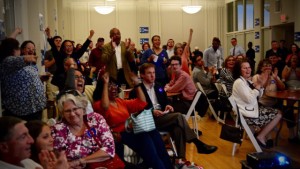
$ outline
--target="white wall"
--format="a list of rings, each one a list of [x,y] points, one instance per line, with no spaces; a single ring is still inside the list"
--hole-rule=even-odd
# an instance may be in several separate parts
[[[209,46],[213,37],[219,37],[223,40],[224,31],[224,27],[218,25],[224,25],[224,0],[194,0],[193,4],[203,5],[202,10],[198,13],[193,15],[185,14],[180,7],[190,1],[178,0],[126,0],[113,2],[116,6],[116,10],[110,14],[106,15],[101,15],[96,12],[93,7],[97,5],[103,5],[104,1],[86,0],[63,0],[62,4],[58,1],[57,5],[59,18],[58,21],[58,31],[61,36],[66,39],[72,39],[79,43],[83,43],[88,35],[90,28],[95,30],[94,42],[100,36],[105,38],[107,43],[109,39],[109,30],[114,27],[116,27],[120,29],[123,40],[129,37],[138,44],[140,38],[149,38],[149,41],[153,35],[160,35],[163,44],[165,44],[169,38],[173,38],[177,42],[187,41],[188,38],[189,28],[194,28],[194,34],[191,47],[199,46],[202,51]],[[149,27],[150,32],[147,34],[140,34],[138,28],[142,26]],[[136,46],[140,49],[140,44]]]

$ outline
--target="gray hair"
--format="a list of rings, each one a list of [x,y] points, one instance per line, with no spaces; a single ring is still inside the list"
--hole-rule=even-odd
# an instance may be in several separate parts
[[[72,94],[66,94],[62,96],[61,97],[58,101],[58,109],[61,114],[62,114],[64,105],[64,103],[68,101],[72,101],[76,106],[84,109],[84,111],[85,111],[88,104],[88,101],[86,97],[84,96],[75,96]]]

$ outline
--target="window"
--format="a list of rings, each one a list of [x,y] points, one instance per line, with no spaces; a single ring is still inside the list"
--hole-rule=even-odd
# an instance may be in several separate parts
[[[263,26],[269,26],[270,24],[270,0],[264,0],[263,3],[264,1],[263,7],[264,5],[263,12],[263,16],[264,14],[263,19]]]
[[[0,0],[0,8],[1,10],[4,9],[4,12],[1,12],[0,15],[0,40],[3,40],[9,34],[13,32],[15,28],[14,17],[14,1],[10,0]]]
[[[234,10],[233,6],[233,2],[231,2],[227,4],[227,23],[228,21],[227,26],[227,31],[230,32],[234,31],[233,23],[234,19],[233,14],[233,8]]]
[[[243,0],[237,0],[236,3],[236,13],[237,23],[236,21],[237,25],[237,31],[241,31],[244,30],[244,9]]]
[[[254,20],[254,3],[253,1],[255,0],[246,0],[246,29],[252,29],[255,27],[253,26]]]

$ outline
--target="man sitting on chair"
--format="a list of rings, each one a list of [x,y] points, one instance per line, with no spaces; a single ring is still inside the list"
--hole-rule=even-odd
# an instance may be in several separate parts
[[[175,99],[173,99],[173,103],[172,104],[176,112],[180,112],[186,114],[192,102],[197,91],[196,87],[191,77],[186,72],[182,71],[181,66],[181,57],[177,56],[173,56],[170,60],[170,65],[172,70],[175,75],[175,78],[173,79],[167,84],[166,85],[164,89],[166,92],[175,93],[181,93],[181,97],[179,101]],[[200,116],[204,116],[206,113],[209,105],[207,99],[205,95],[201,94],[200,98],[195,107],[196,111],[198,112]]]
[[[154,107],[153,113],[156,126],[158,130],[163,131],[168,131],[174,139],[176,147],[178,151],[178,158],[182,158],[185,159],[186,151],[185,143],[187,142],[189,143],[193,142],[197,147],[198,153],[205,154],[209,154],[215,152],[218,148],[215,146],[207,145],[199,140],[196,135],[193,131],[189,126],[184,116],[180,113],[175,113],[173,107],[168,104],[168,99],[166,94],[162,87],[155,82],[155,65],[148,63],[144,63],[140,68],[140,73],[143,80],[141,86],[146,98],[148,104],[146,108],[147,109]],[[133,92],[131,92],[131,96],[135,96]]]

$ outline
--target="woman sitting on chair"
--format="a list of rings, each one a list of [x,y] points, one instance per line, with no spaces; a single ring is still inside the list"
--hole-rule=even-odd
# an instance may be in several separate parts
[[[75,90],[65,91],[58,100],[58,109],[62,116],[62,122],[56,124],[51,128],[51,132],[54,139],[54,150],[59,151],[65,150],[68,161],[71,168],[84,167],[85,163],[96,162],[100,162],[105,161],[115,156],[115,146],[112,134],[105,120],[102,116],[97,113],[93,112],[86,115],[87,99]]]
[[[112,133],[115,137],[116,147],[116,153],[121,157],[123,156],[124,152],[123,144],[125,144],[139,154],[143,159],[147,168],[160,169],[169,169],[173,168],[170,158],[165,148],[162,138],[157,130],[135,134],[132,132],[125,132],[125,121],[129,118],[130,114],[143,110],[147,104],[146,99],[142,90],[137,76],[132,73],[130,77],[134,83],[134,90],[136,90],[137,95],[137,99],[128,100],[124,100],[118,97],[119,89],[117,84],[115,80],[109,77],[108,73],[105,73],[102,77],[102,79],[98,80],[96,88],[93,97],[95,101],[93,105],[95,111],[101,113],[104,117],[111,128]]]
[[[249,62],[246,60],[241,60],[236,62],[233,71],[233,76],[236,80],[233,85],[232,95],[238,106],[241,113],[245,118],[248,125],[257,127],[261,129],[256,138],[259,144],[264,148],[271,148],[267,144],[267,138],[272,130],[277,125],[280,120],[282,116],[280,110],[275,109],[271,107],[267,107],[258,104],[258,97],[261,97],[264,91],[264,84],[266,83],[268,76],[264,74],[261,74],[256,82],[253,83],[251,80],[251,68]]]

